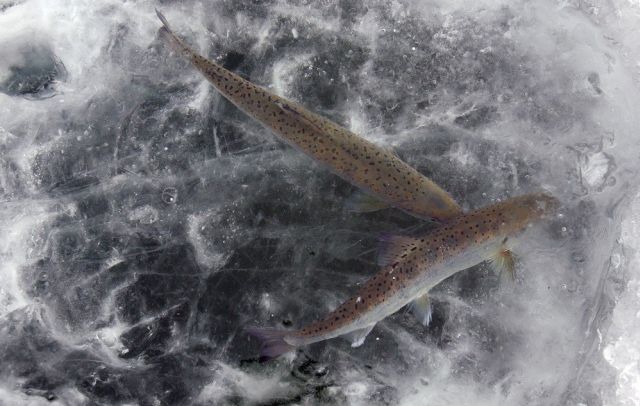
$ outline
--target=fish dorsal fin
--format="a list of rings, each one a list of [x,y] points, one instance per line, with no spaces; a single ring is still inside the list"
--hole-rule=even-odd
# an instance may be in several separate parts
[[[387,153],[395,157],[398,157],[399,159],[399,156],[394,147],[390,145],[387,145],[382,147]]]
[[[379,242],[377,260],[378,265],[382,266],[386,266],[398,261],[405,251],[409,250],[418,244],[420,240],[412,237],[388,234],[384,234],[379,237]]]
[[[304,123],[308,126],[312,128],[316,131],[326,136],[329,133],[324,129],[318,123],[314,122],[310,116],[312,114],[303,109],[300,111],[288,101],[281,99],[275,102],[275,103],[285,114],[299,122]]]
[[[351,347],[355,348],[361,346],[364,342],[367,336],[371,331],[375,325],[375,323],[365,327],[351,332],[344,335],[345,338],[351,342]]]
[[[372,212],[384,209],[389,207],[389,205],[379,199],[368,194],[358,190],[353,193],[346,201],[345,206],[348,211],[355,212],[363,213]]]
[[[510,250],[503,244],[495,253],[489,260],[491,265],[495,271],[499,273],[501,279],[507,279],[511,281],[515,280],[515,257],[512,251]]]
[[[424,326],[428,326],[432,319],[432,310],[430,300],[427,292],[417,298],[412,302],[410,303],[409,308],[414,315]]]

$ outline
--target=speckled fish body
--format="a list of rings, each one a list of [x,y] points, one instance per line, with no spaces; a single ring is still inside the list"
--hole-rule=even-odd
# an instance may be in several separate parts
[[[445,220],[462,213],[460,207],[446,192],[429,179],[401,160],[393,153],[306,109],[298,104],[276,95],[248,81],[200,55],[188,46],[171,31],[165,18],[158,12],[159,17],[164,25],[159,32],[172,48],[186,57],[222,95],[243,111],[269,128],[283,140],[327,167],[333,172],[375,198],[419,218]]]
[[[248,331],[264,340],[263,353],[264,360],[271,358],[296,347],[360,331],[360,336],[355,339],[361,344],[365,336],[376,323],[413,301],[425,295],[430,289],[457,272],[466,269],[483,261],[492,259],[504,252],[506,239],[522,230],[529,224],[555,209],[557,205],[555,198],[545,194],[532,194],[518,197],[459,216],[445,225],[426,235],[418,238],[400,237],[390,239],[391,245],[383,253],[381,264],[385,264],[379,272],[362,286],[357,293],[324,318],[297,331],[284,332],[280,331],[252,329]]]

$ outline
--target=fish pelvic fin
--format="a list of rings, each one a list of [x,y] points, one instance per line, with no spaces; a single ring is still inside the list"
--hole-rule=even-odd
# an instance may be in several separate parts
[[[368,194],[361,191],[356,191],[346,200],[345,207],[348,211],[361,213],[372,212],[384,209],[389,207],[388,204]]]
[[[512,251],[508,249],[503,245],[490,259],[490,263],[494,270],[499,273],[501,279],[507,279],[512,282],[515,280],[515,266],[516,262],[515,257]]]
[[[429,296],[425,293],[417,298],[409,304],[409,309],[423,326],[427,326],[431,323],[432,319],[432,308]]]
[[[289,331],[266,328],[252,328],[254,327],[245,329],[247,333],[257,338],[261,341],[261,348],[259,361],[262,363],[278,357],[288,352],[293,351],[296,347],[287,343],[284,338],[292,332]]]
[[[361,346],[364,342],[367,336],[375,326],[375,323],[372,324],[365,327],[351,332],[344,335],[345,338],[351,342],[351,347],[355,348]]]
[[[377,257],[377,264],[382,267],[387,266],[399,261],[405,251],[409,250],[419,242],[419,240],[411,237],[388,234],[383,234],[378,239],[379,241]]]

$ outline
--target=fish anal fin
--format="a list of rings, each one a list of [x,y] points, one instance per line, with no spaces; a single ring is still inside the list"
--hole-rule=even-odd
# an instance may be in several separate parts
[[[515,257],[512,251],[503,246],[490,258],[491,267],[492,266],[496,272],[498,272],[501,278],[508,279],[511,281],[515,280]]]
[[[414,300],[414,301],[410,303],[410,310],[414,315],[424,326],[428,326],[432,320],[432,309],[430,299],[427,293],[425,293]]]
[[[420,241],[411,237],[388,234],[384,234],[379,237],[379,241],[377,257],[377,263],[381,266],[386,266],[398,262],[405,251],[410,250]]]
[[[348,211],[364,213],[368,212],[372,212],[384,209],[389,207],[389,205],[375,197],[361,191],[356,191],[346,200],[345,206]]]
[[[351,332],[344,335],[345,338],[351,342],[351,347],[355,348],[361,346],[364,342],[367,336],[371,331],[375,325],[375,323],[365,327]]]

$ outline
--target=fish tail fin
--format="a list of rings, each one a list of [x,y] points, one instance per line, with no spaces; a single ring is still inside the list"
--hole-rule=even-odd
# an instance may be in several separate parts
[[[260,352],[260,362],[265,362],[278,357],[281,355],[294,350],[296,347],[287,343],[284,338],[291,332],[281,330],[265,328],[252,328],[246,328],[247,333],[259,339],[262,344]]]
[[[159,30],[158,34],[169,46],[173,51],[189,55],[193,53],[190,47],[185,44],[181,39],[177,37],[171,28],[165,16],[156,8],[156,13],[163,25]]]
[[[345,207],[347,211],[361,213],[373,212],[381,210],[389,207],[388,204],[366,193],[360,191],[356,191],[346,200]]]
[[[161,21],[164,27],[165,27],[169,30],[170,30],[170,26],[165,16],[156,8],[155,10],[158,17]]]

